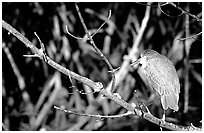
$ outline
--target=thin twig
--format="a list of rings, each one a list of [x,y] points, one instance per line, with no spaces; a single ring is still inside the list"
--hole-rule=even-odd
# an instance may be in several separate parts
[[[135,2],[138,4],[146,6],[154,7],[158,7],[159,3],[158,1],[158,5],[147,4],[149,3],[145,4],[140,2]],[[164,6],[170,3],[168,2],[164,2],[166,3],[160,4],[160,6]]]
[[[40,38],[39,37],[35,31],[34,33],[35,35],[38,39],[41,45],[42,42]]]
[[[41,48],[45,53],[45,47],[40,38],[37,34],[38,33],[34,32],[35,35],[38,39],[40,43]]]
[[[172,2],[168,3],[170,4],[178,9],[184,13],[192,17],[198,21],[202,22],[202,19],[198,18],[196,15],[192,14],[188,11],[184,9],[183,9]]]
[[[85,116],[98,118],[102,119],[100,118],[117,118],[124,117],[130,115],[135,113],[128,112],[123,114],[117,115],[98,115],[100,114],[96,115],[88,114],[83,114],[76,112],[75,112],[68,110],[55,106],[53,107],[56,109],[62,111],[66,113],[77,115],[81,116]]]
[[[85,38],[77,37],[75,36],[70,33],[68,29],[68,26],[66,24],[66,28],[65,26],[67,34],[74,38],[78,40],[81,40]]]
[[[24,57],[31,58],[35,58],[35,57],[39,58],[39,56],[35,54],[36,55],[23,55]]]
[[[111,16],[111,10],[109,10],[109,14],[107,19],[106,20],[96,31],[93,35],[90,36],[93,37],[99,32],[99,31],[109,20]]]
[[[180,38],[176,40],[182,41],[193,38],[195,38],[201,34],[203,33],[201,32],[198,33],[194,35],[183,38]]]
[[[164,12],[161,7],[159,3],[158,2],[158,6],[161,12],[167,16],[169,17],[176,18],[174,17],[178,17],[182,15],[183,15],[184,12],[181,11],[181,13],[175,16],[170,15]],[[169,3],[168,2],[168,4],[169,4]]]
[[[79,16],[81,22],[86,33],[86,34],[90,36],[90,34],[87,27],[86,26],[83,18],[79,9],[78,5],[75,3],[75,7]]]
[[[115,86],[115,77],[114,70],[108,59],[104,55],[101,51],[102,50],[98,49],[94,42],[92,37],[89,31],[84,22],[83,18],[79,9],[78,5],[75,3],[75,6],[81,22],[82,24],[88,39],[90,42],[90,43],[95,50],[98,54],[105,62],[108,66],[111,71],[112,77],[112,85],[111,89],[109,93],[114,92]]]
[[[34,33],[38,39],[40,43],[41,48],[40,49],[40,50],[43,54],[43,58],[46,63],[47,61],[47,55],[45,51],[45,47],[40,38],[35,31]]]

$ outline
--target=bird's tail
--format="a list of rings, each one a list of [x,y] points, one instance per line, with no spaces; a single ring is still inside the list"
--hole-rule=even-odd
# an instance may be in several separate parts
[[[169,107],[169,108],[174,110],[177,111],[178,111],[179,107],[178,106],[179,95],[178,97],[179,94],[171,93],[173,94],[165,95],[161,96],[161,100],[162,106],[165,110]]]

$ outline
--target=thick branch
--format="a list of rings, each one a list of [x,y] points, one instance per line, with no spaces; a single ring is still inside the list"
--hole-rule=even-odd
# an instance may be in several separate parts
[[[60,65],[51,59],[47,56],[46,59],[47,57],[47,63],[54,68],[59,71],[67,75],[71,74],[70,75],[71,77],[81,82],[94,89],[95,90],[101,89],[99,87],[98,89],[98,84],[87,78],[79,75],[71,71],[70,71],[64,67]],[[36,54],[39,58],[43,60],[43,56],[44,56],[42,52],[36,47],[27,39],[24,36],[11,26],[9,24],[2,20],[2,26],[12,34],[15,36],[24,43],[26,47],[30,48],[33,54]]]

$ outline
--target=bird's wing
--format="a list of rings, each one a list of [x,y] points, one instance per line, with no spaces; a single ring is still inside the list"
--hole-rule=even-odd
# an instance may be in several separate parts
[[[148,64],[146,68],[146,76],[148,79],[150,86],[154,89],[161,95],[168,95],[174,93],[179,93],[180,91],[180,87],[176,71],[174,69],[172,72],[172,66],[169,67],[169,65],[162,64],[162,65],[157,64],[151,65],[153,64]],[[154,60],[154,62],[155,63],[159,62],[159,60],[157,61]],[[153,63],[153,62],[149,61],[149,63]]]

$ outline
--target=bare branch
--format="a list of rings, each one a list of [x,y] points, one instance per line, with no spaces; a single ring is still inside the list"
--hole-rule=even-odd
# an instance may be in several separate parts
[[[170,3],[168,2],[163,2],[163,4],[159,4],[160,3],[158,2],[158,5],[155,5],[149,4],[148,3],[146,4],[139,2],[135,2],[138,4],[146,6],[155,7],[159,7],[157,6],[160,5],[160,6],[164,6]]]
[[[68,76],[70,74],[71,77],[85,84],[93,89],[97,91],[98,90],[102,89],[103,88],[102,86],[98,86],[98,82],[94,82],[91,80],[85,77],[79,75],[71,71],[60,65],[51,59],[47,56],[46,59],[47,57],[47,63],[54,68],[59,71],[63,73]],[[39,49],[35,46],[27,39],[20,33],[15,29],[7,23],[6,22],[2,20],[2,26],[12,34],[18,38],[18,39],[24,43],[26,47],[30,48],[32,53],[35,55],[39,55],[38,56],[41,60],[45,60],[43,58],[44,55],[40,49]],[[99,88],[100,87],[102,88]]]
[[[70,33],[68,29],[68,26],[66,24],[66,31],[68,34],[69,35],[74,38],[78,40],[81,40],[85,38],[77,37],[75,36]]]
[[[112,76],[112,85],[111,90],[107,90],[110,92],[108,93],[114,92],[115,86],[115,77],[114,70],[108,59],[104,55],[101,51],[102,50],[98,49],[94,42],[92,37],[89,31],[88,30],[88,29],[85,24],[82,16],[79,9],[78,5],[75,3],[75,6],[81,22],[82,24],[88,39],[90,42],[90,43],[95,50],[98,54],[105,62],[108,66],[111,72]],[[110,14],[110,11],[109,12]]]
[[[200,32],[194,35],[183,38],[179,38],[176,40],[182,41],[193,38],[197,38],[197,35],[198,37],[201,33],[202,35],[202,32]]]
[[[84,29],[88,37],[89,34],[90,36],[90,34],[87,27],[86,26],[83,18],[80,11],[78,6],[76,2],[75,5],[75,7],[77,11],[79,17]]]
[[[196,15],[192,14],[188,11],[187,11],[184,9],[183,9],[172,2],[168,3],[180,10],[184,13],[192,17],[198,21],[202,22],[202,19],[198,18]]]
[[[171,17],[173,18],[178,17],[182,15],[183,15],[184,12],[181,11],[181,13],[175,16],[170,15],[166,13],[162,10],[161,6],[158,2],[158,6],[161,12],[166,15],[166,16]],[[169,3],[168,2],[168,4],[169,4]]]
[[[43,54],[43,59],[46,63],[47,61],[47,55],[45,51],[45,47],[41,40],[35,31],[34,33],[38,39],[40,43],[41,48],[40,49],[40,50]]]
[[[201,19],[195,15],[190,13],[190,12],[184,9],[183,9],[172,2],[166,2],[166,3],[161,5],[161,4],[158,3],[158,6],[161,12],[164,14],[169,17],[178,17],[184,14],[186,14],[192,17],[198,21],[202,22],[202,19]],[[161,6],[167,5],[168,4],[169,4],[181,11],[181,14],[174,16],[170,15],[166,13],[162,10]],[[139,4],[141,4],[140,2]],[[148,4],[147,6],[149,6]]]
[[[117,118],[124,117],[130,115],[135,113],[128,112],[123,114],[117,115],[98,115],[100,114],[96,115],[88,114],[83,114],[76,112],[75,112],[68,110],[55,106],[53,107],[56,109],[62,111],[66,113],[77,115],[81,116],[85,116],[99,118],[99,119],[104,118]]]
[[[146,11],[143,19],[142,22],[141,26],[137,35],[137,37],[135,34],[135,39],[133,45],[133,46],[130,51],[129,54],[124,56],[124,60],[121,66],[115,69],[114,71],[117,71],[116,75],[116,79],[117,79],[115,84],[116,88],[119,84],[119,83],[123,82],[123,81],[127,74],[129,70],[128,68],[129,66],[130,61],[135,59],[135,55],[136,55],[138,51],[138,47],[139,45],[145,30],[150,16],[150,11],[151,7],[149,6],[147,6],[146,9]],[[108,90],[112,89],[110,88],[111,86],[110,82],[106,88]]]
[[[93,38],[95,34],[96,35],[103,26],[107,23],[111,16],[111,10],[109,10],[109,14],[107,19],[97,30],[92,36]]]
[[[35,35],[38,39],[40,43],[41,45],[42,43],[42,42],[40,38],[39,37],[35,31],[34,33]]]

